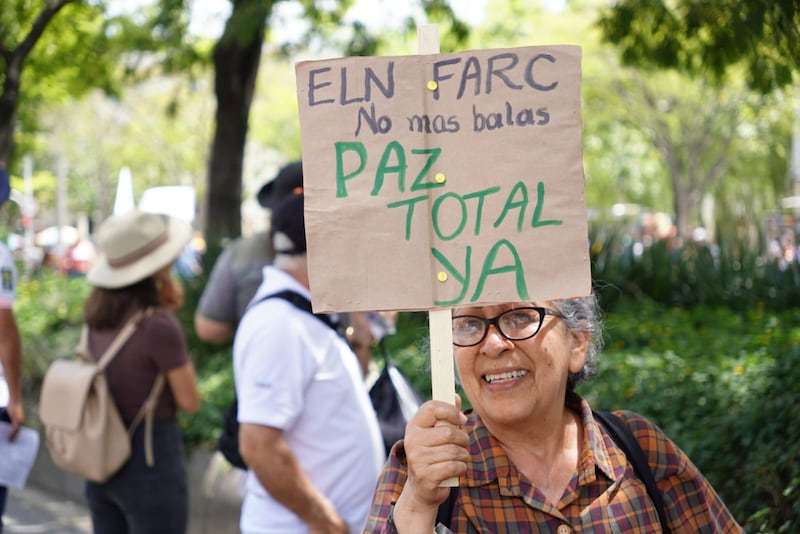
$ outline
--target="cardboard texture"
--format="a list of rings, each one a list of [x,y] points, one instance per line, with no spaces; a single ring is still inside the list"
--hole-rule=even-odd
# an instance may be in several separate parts
[[[297,63],[296,72],[303,155],[306,227],[312,300],[315,312],[371,310],[428,310],[507,302],[546,300],[588,295],[591,289],[581,143],[580,81],[580,47],[565,45],[470,51],[448,54],[345,58]]]

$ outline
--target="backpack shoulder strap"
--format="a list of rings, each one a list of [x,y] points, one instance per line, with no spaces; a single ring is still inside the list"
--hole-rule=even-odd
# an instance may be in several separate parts
[[[658,489],[649,463],[639,443],[627,425],[622,419],[610,412],[598,411],[593,411],[594,417],[601,423],[615,443],[621,448],[632,465],[637,476],[646,486],[647,492],[655,507],[664,533],[670,533],[667,521],[662,497]]]
[[[143,419],[145,422],[145,452],[146,462],[149,467],[154,466],[154,455],[152,441],[154,415],[158,400],[165,384],[166,379],[164,373],[159,373],[156,378],[150,392],[144,402],[130,426],[128,430],[129,437],[132,437],[135,430]]]
[[[450,527],[450,521],[457,496],[458,487],[451,487],[450,491],[447,498],[439,507],[437,511],[435,522],[436,527],[440,524],[448,528]]]
[[[152,309],[148,309],[135,312],[123,327],[96,363],[99,370],[103,370],[111,362],[118,352],[136,330],[142,319],[152,313]],[[77,351],[84,351],[88,355],[88,328],[84,325],[79,346]]]
[[[252,307],[270,298],[280,298],[286,300],[298,308],[312,315],[334,330],[338,330],[336,322],[327,314],[318,314],[313,312],[312,306],[310,301],[302,295],[292,290],[284,290],[276,293],[265,295],[256,301],[252,302],[248,308]]]

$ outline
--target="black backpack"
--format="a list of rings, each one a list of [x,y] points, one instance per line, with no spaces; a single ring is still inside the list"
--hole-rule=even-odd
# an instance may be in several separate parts
[[[637,476],[646,486],[647,492],[656,509],[663,533],[667,534],[671,532],[668,526],[662,497],[656,485],[651,468],[644,453],[635,437],[623,420],[610,412],[593,411],[594,417],[601,423],[615,443],[621,448],[632,465]],[[450,520],[457,495],[458,487],[452,487],[447,499],[441,504],[437,512],[436,523],[449,527]]]
[[[406,424],[422,403],[422,398],[409,382],[397,366],[392,363],[383,339],[379,343],[384,361],[384,366],[380,374],[369,390],[370,399],[377,416],[386,452],[388,456],[393,444],[404,437]]]

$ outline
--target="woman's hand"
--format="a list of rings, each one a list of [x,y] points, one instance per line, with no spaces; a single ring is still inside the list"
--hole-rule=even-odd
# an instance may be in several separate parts
[[[404,446],[408,463],[408,477],[394,511],[394,521],[399,533],[428,532],[432,530],[438,507],[448,496],[450,488],[440,486],[446,480],[463,475],[466,471],[469,458],[469,437],[460,427],[467,422],[466,416],[460,411],[461,403],[460,397],[456,396],[456,406],[439,401],[429,401],[424,403],[406,427]]]

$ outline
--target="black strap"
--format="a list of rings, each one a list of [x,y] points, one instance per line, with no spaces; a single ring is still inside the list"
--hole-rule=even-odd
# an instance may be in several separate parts
[[[439,507],[434,525],[437,526],[441,524],[446,527],[450,528],[450,521],[457,496],[458,487],[451,487],[451,488],[447,498]]]
[[[669,534],[670,530],[667,521],[662,497],[656,485],[651,469],[642,449],[632,432],[620,418],[609,412],[593,411],[593,415],[604,427],[614,442],[621,448],[632,465],[637,476],[646,486],[647,492],[655,507],[660,521],[663,533]],[[457,496],[458,487],[452,487],[447,498],[439,507],[436,518],[436,526],[440,523],[446,527],[450,527],[450,521]]]
[[[670,530],[667,523],[663,500],[657,486],[648,461],[637,440],[624,421],[611,412],[593,411],[594,418],[600,421],[614,442],[621,448],[632,465],[636,476],[645,484],[647,492],[655,507],[664,533],[669,534]]]
[[[313,312],[312,306],[310,301],[302,295],[292,290],[284,290],[279,292],[263,296],[249,305],[248,309],[270,298],[280,298],[288,301],[298,308],[307,312],[313,315],[334,330],[338,331],[338,324],[329,314],[318,314]]]

